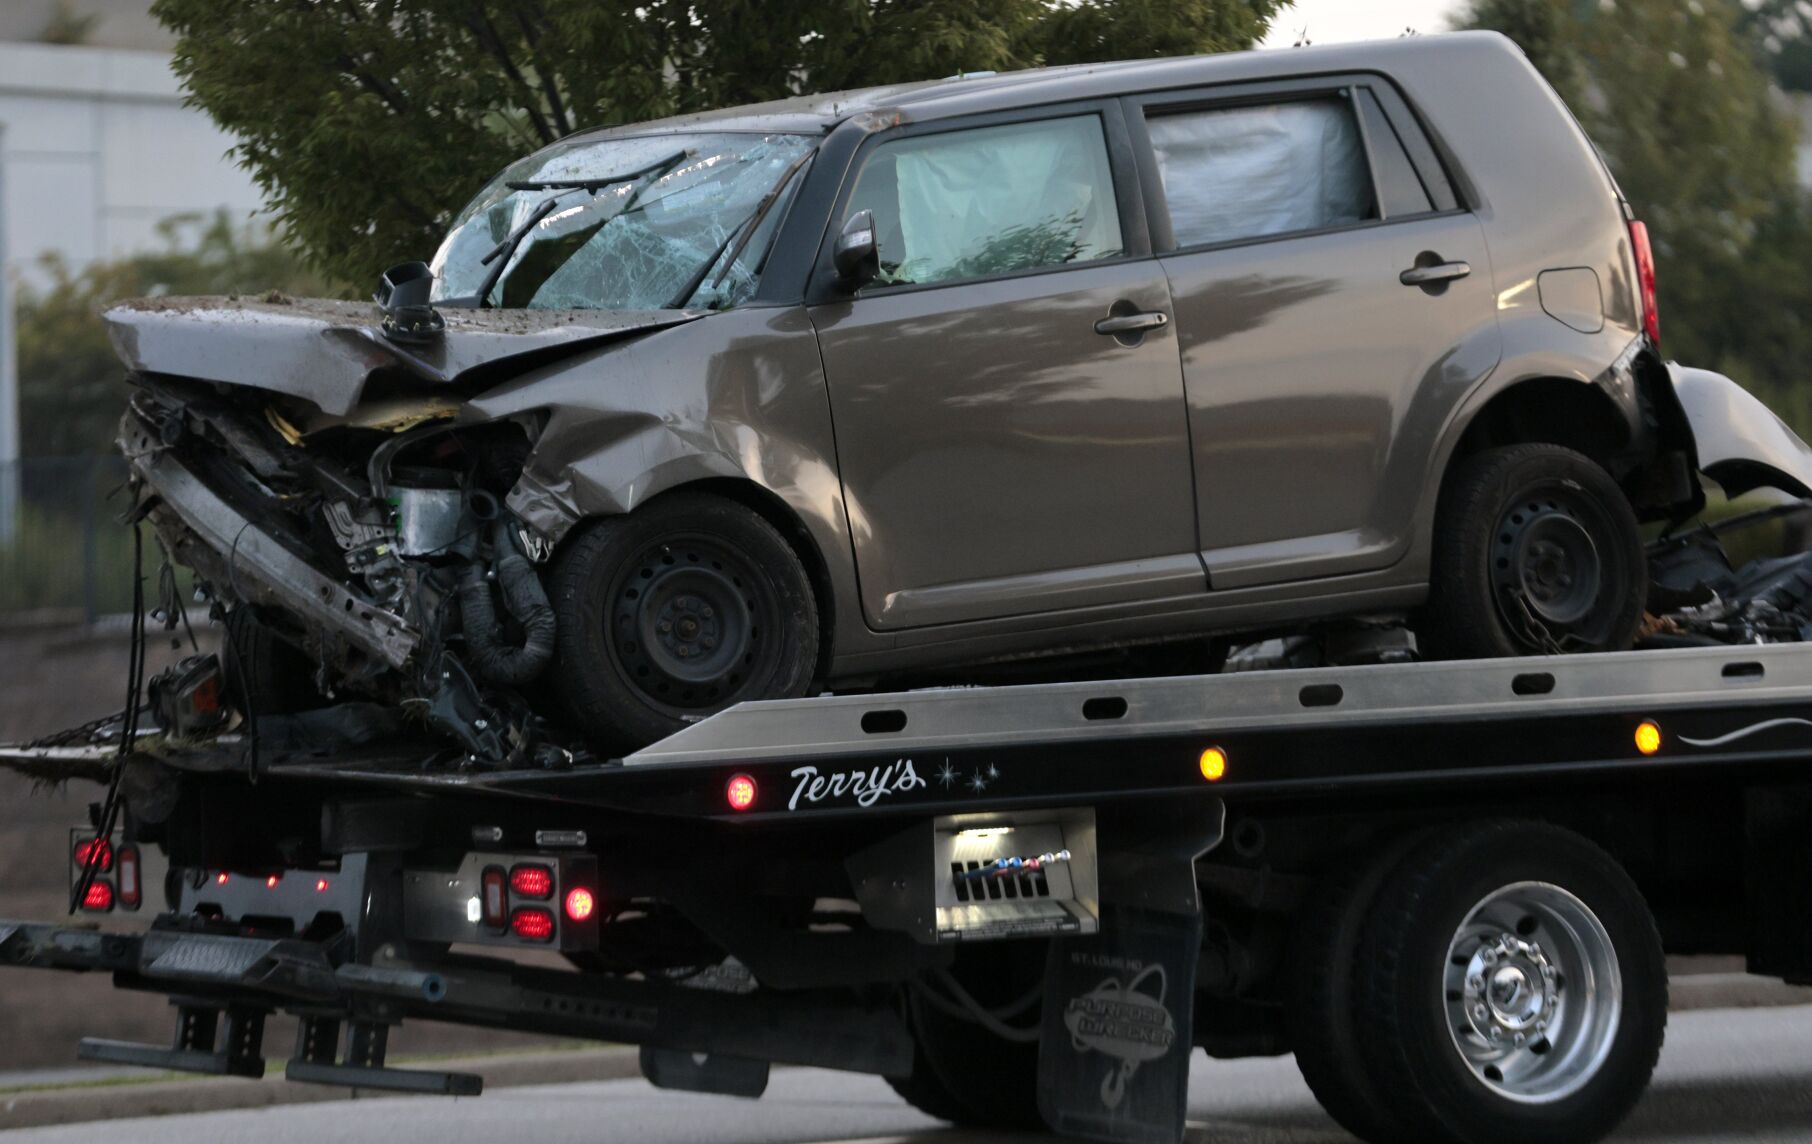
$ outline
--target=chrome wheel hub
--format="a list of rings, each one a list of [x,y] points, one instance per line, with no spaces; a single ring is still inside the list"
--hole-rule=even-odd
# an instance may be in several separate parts
[[[1468,961],[1464,991],[1468,1018],[1475,1033],[1490,1041],[1518,1045],[1546,1032],[1549,1018],[1558,1004],[1558,974],[1541,946],[1506,932],[1495,941],[1481,944]]]
[[[1607,931],[1589,907],[1565,889],[1547,883],[1529,882],[1505,886],[1470,909],[1451,943],[1444,978],[1448,1025],[1455,1049],[1475,1077],[1501,1096],[1522,1103],[1549,1103],[1571,1095],[1598,1073],[1613,1045],[1621,1012],[1621,980],[1615,951]]]

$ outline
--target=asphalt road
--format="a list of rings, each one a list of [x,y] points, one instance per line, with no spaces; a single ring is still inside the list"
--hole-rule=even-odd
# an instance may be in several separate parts
[[[924,1144],[990,1144],[1028,1137],[993,1137],[949,1130],[907,1108],[880,1080],[812,1070],[779,1070],[760,1102],[657,1092],[640,1080],[501,1090],[473,1101],[391,1098],[0,1132],[8,1144],[88,1144],[98,1136],[138,1144],[203,1144],[255,1141],[259,1144],[563,1144],[818,1144],[849,1141]],[[1726,1141],[1794,1142],[1812,1139],[1812,1006],[1677,1014],[1652,1094],[1615,1139],[1650,1144]],[[1350,1140],[1315,1105],[1289,1059],[1213,1063],[1198,1058],[1192,1079],[1191,1144],[1337,1144]]]

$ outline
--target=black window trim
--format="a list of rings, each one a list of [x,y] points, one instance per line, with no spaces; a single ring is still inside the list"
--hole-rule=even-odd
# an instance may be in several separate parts
[[[1160,257],[1247,247],[1373,229],[1468,211],[1448,173],[1389,78],[1377,73],[1343,73],[1202,88],[1145,92],[1122,97],[1126,121],[1146,194],[1146,212],[1153,248]],[[1177,244],[1155,151],[1147,127],[1147,118],[1200,111],[1328,99],[1337,98],[1347,101],[1359,131],[1379,217],[1351,223],[1206,243]],[[1375,142],[1353,95],[1359,88],[1371,91],[1434,205],[1433,210],[1387,216],[1380,194]],[[1410,139],[1420,137],[1424,154],[1421,160]],[[1454,204],[1443,210],[1442,202]]]
[[[1070,272],[1149,259],[1155,255],[1147,214],[1148,188],[1144,186],[1128,123],[1119,97],[1105,97],[916,122],[908,121],[870,134],[861,141],[847,165],[827,218],[805,299],[807,305],[846,302]],[[1109,257],[947,281],[870,286],[852,294],[840,288],[832,258],[851,195],[865,165],[882,145],[906,138],[1093,115],[1100,120],[1121,227],[1122,253]]]

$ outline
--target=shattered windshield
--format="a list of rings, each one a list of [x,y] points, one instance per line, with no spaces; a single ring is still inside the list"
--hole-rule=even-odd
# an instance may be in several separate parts
[[[726,308],[752,295],[769,242],[816,141],[799,135],[673,134],[559,144],[509,166],[459,216],[433,260],[435,301],[530,309],[591,309]]]

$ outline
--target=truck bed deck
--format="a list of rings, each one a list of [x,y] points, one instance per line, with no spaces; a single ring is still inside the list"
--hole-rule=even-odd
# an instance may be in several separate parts
[[[1795,770],[1812,740],[1812,650],[1798,644],[1297,670],[844,696],[742,704],[626,757],[545,769],[493,770],[460,767],[435,740],[408,738],[344,749],[264,749],[256,759],[261,777],[276,781],[499,795],[651,815],[755,821],[1054,806],[1104,798],[1156,797],[1213,786],[1226,798],[1322,797],[1360,789],[1394,789],[1716,765]],[[0,747],[0,764],[44,777],[101,778],[118,749],[104,736],[83,745]],[[191,746],[170,742],[152,732],[134,750],[182,771],[229,772],[247,766],[247,742],[238,734]],[[754,780],[756,797],[744,808],[727,805],[724,785],[738,775]],[[1647,722],[1661,731],[1651,750],[1638,748],[1635,731]],[[1204,776],[1202,754],[1219,750],[1223,770]]]

